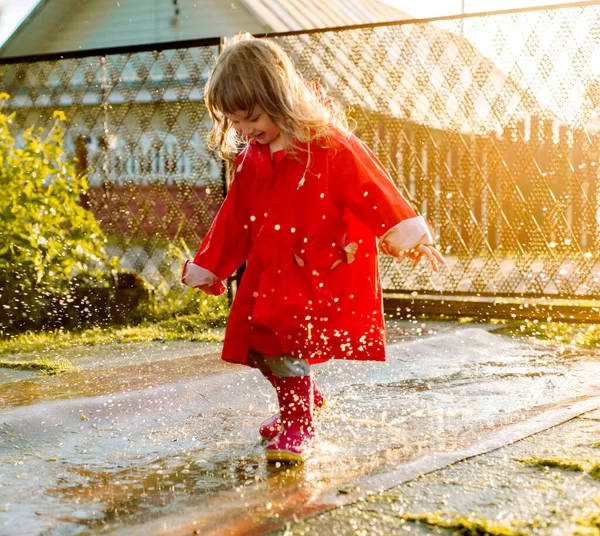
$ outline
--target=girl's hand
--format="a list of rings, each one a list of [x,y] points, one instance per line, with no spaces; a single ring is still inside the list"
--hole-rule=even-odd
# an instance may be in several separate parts
[[[418,245],[413,249],[402,252],[395,262],[400,263],[407,257],[413,260],[413,269],[418,265],[423,258],[427,257],[431,263],[432,268],[435,272],[439,272],[439,264],[446,264],[441,254],[437,251],[435,247],[428,245]]]
[[[220,279],[214,274],[208,270],[192,263],[189,260],[185,262],[182,273],[181,280],[182,284],[194,288],[199,289],[208,294],[213,295],[220,295],[227,289]]]

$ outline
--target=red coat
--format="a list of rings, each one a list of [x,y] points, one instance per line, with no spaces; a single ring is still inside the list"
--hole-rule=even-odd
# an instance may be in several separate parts
[[[246,365],[249,347],[269,356],[286,355],[308,358],[311,364],[334,358],[384,361],[385,357],[382,294],[378,266],[377,239],[400,222],[416,215],[372,152],[358,138],[339,134],[325,149],[310,143],[310,153],[299,152],[300,161],[276,152],[272,162],[269,147],[252,142],[236,160],[236,170],[228,194],[193,262],[218,278],[211,293],[221,293],[225,288],[221,283],[247,260],[247,266],[228,318],[222,359]]]

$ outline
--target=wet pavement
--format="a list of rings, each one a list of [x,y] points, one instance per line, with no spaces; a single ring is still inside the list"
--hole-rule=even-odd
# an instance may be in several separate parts
[[[396,322],[390,325],[387,363],[332,362],[314,368],[317,380],[329,402],[320,421],[318,451],[305,465],[291,468],[267,466],[257,431],[260,422],[276,410],[275,392],[256,371],[220,362],[217,343],[151,343],[73,349],[68,357],[80,370],[51,378],[28,373],[17,378],[5,375],[0,387],[0,534],[35,534],[56,535],[89,534],[261,534],[332,507],[325,497],[353,495],[358,482],[392,472],[437,453],[457,453],[519,423],[525,423],[571,401],[592,401],[600,395],[600,361],[593,352],[564,350],[551,345],[517,340],[493,333],[493,325],[481,324]]]
[[[592,536],[600,534],[600,474],[594,468],[600,466],[600,412],[596,410],[497,450],[455,464],[379,493],[369,494],[354,504],[296,523],[290,523],[277,534],[288,536],[297,535],[328,536],[334,534],[342,536],[396,534],[430,534],[447,535],[466,534],[513,535]]]

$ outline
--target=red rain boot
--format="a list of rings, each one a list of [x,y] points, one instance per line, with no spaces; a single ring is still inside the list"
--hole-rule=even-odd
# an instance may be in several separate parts
[[[315,433],[312,413],[313,401],[313,392],[311,375],[286,378],[274,378],[276,386],[280,408],[282,431],[266,447],[266,459],[270,462],[290,462],[301,463],[307,458],[314,443]]]
[[[264,439],[270,441],[274,439],[281,430],[280,414],[274,414],[262,423],[259,429],[260,436]],[[323,409],[325,408],[326,402],[321,391],[317,387],[313,378],[312,382],[313,390],[313,410],[314,408],[313,416],[318,417]],[[267,374],[263,373],[264,375],[275,388],[275,386],[272,380],[274,377],[271,373]]]

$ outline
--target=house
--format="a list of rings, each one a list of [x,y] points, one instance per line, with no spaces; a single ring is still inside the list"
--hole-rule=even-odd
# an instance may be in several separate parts
[[[12,57],[143,44],[226,36],[242,31],[255,34],[351,25],[406,19],[408,15],[376,0],[152,0],[41,0],[39,4],[0,49],[0,57]]]

